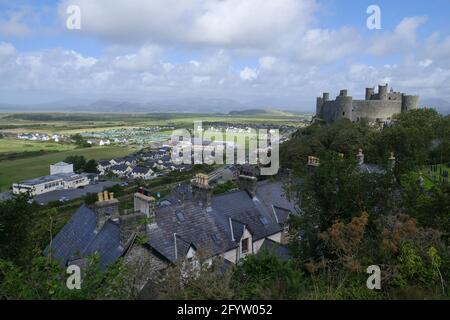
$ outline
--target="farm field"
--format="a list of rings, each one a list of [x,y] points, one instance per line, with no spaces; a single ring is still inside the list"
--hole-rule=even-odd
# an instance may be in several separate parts
[[[5,138],[0,140],[0,154],[11,153],[26,152],[30,152],[44,150],[49,152],[53,152],[66,151],[73,150],[76,146],[72,144],[65,144],[48,141],[47,142],[31,141]]]
[[[136,150],[128,147],[118,147],[112,146],[110,147],[95,147],[70,150],[52,153],[34,157],[12,160],[8,160],[0,161],[0,191],[4,191],[10,188],[13,183],[49,174],[49,168],[50,164],[62,161],[68,156],[75,155],[81,155],[88,159],[94,159],[98,160],[103,159],[112,159],[110,158],[125,156]]]

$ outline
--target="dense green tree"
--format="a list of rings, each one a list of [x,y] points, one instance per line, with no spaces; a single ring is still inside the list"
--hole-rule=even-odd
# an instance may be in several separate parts
[[[86,148],[91,146],[81,134],[77,133],[78,134],[73,135],[70,137],[78,147]]]
[[[102,271],[99,269],[98,256],[93,256],[89,258],[81,273],[81,288],[70,290],[65,283],[69,275],[56,261],[40,255],[38,255],[29,262],[29,266],[24,267],[18,266],[12,262],[0,259],[0,299],[29,300],[46,300],[50,299],[61,300],[67,299],[72,300],[115,299],[124,299],[129,298],[128,292],[124,286],[124,280],[127,274],[127,270],[122,265],[120,261]]]
[[[28,236],[33,223],[33,221],[30,216],[35,209],[35,205],[29,203],[30,197],[26,194],[16,195],[10,200],[0,202],[0,258],[7,259],[16,263],[25,263],[29,256],[25,252],[25,248],[28,248],[30,244]]]
[[[68,156],[64,161],[64,162],[73,164],[74,170],[76,172],[84,170],[84,169],[86,166],[86,160],[84,156],[80,155],[74,155],[72,156]]]
[[[93,159],[87,161],[83,169],[84,172],[89,173],[98,173],[97,165],[98,165],[97,161]]]
[[[269,251],[263,251],[257,255],[252,255],[248,256],[239,264],[234,272],[232,284],[236,292],[237,298],[242,299],[299,299],[305,292],[305,284],[304,273],[298,266],[295,260],[284,261],[279,259],[275,254]]]

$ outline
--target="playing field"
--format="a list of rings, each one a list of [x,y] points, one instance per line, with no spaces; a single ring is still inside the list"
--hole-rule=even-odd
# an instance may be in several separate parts
[[[39,156],[13,160],[8,160],[0,161],[0,191],[4,191],[11,187],[13,183],[49,174],[49,165],[64,160],[67,156],[74,155],[81,155],[88,159],[97,159],[95,160],[105,159],[109,160],[110,158],[125,156],[136,150],[126,147],[119,147],[113,146],[111,147],[95,147],[69,150],[65,151],[52,153]]]

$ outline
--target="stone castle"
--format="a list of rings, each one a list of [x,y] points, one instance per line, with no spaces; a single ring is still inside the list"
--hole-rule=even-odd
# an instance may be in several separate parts
[[[378,93],[375,93],[374,88],[366,88],[365,96],[365,100],[355,100],[350,96],[347,95],[347,90],[341,90],[339,96],[334,100],[329,99],[330,93],[323,93],[323,96],[317,98],[316,111],[316,119],[321,119],[330,123],[345,118],[355,122],[365,118],[370,122],[382,122],[389,121],[393,115],[415,109],[419,108],[419,96],[412,95],[408,95],[398,92],[394,92],[392,88],[388,92],[388,85],[378,85]]]

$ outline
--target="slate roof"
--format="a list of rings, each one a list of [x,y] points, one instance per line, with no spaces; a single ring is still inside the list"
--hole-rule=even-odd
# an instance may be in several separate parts
[[[111,167],[110,168],[111,171],[115,171],[124,172],[128,169],[128,166],[124,164],[120,164],[122,165],[115,165]]]
[[[137,174],[146,174],[152,169],[144,167],[140,166],[136,166],[133,170],[132,173]]]
[[[99,165],[103,167],[109,166],[111,165],[110,161],[105,160],[101,160],[98,162],[98,166]]]
[[[280,244],[274,241],[269,239],[265,239],[262,245],[258,254],[265,252],[263,251],[268,251],[273,253],[279,258],[284,261],[286,261],[292,259],[292,255],[291,255],[289,250],[287,247]]]
[[[359,166],[359,171],[362,173],[372,173],[381,174],[385,174],[386,172],[381,166],[374,164],[370,164],[364,163]]]
[[[273,209],[276,216],[276,220],[277,220],[279,224],[283,225],[287,223],[291,211],[287,210],[288,209],[281,208],[277,206],[273,206]]]
[[[286,209],[294,213],[298,212],[298,211],[294,204],[287,199],[285,192],[283,189],[283,183],[280,181],[273,182],[267,181],[262,182],[258,184],[256,195],[265,205],[269,206],[273,205],[277,207]]]
[[[103,268],[115,262],[122,254],[124,250],[120,242],[120,229],[118,225],[111,221],[107,221],[99,231],[96,230],[97,222],[96,214],[87,205],[82,205],[73,215],[69,221],[53,239],[51,244],[45,249],[44,254],[48,255],[51,249],[54,258],[59,261],[63,265],[67,265],[69,261],[79,260],[95,253],[98,252],[100,256],[100,267]]]
[[[267,206],[256,196],[253,200],[246,191],[236,191],[212,197],[210,208],[203,208],[193,203],[191,190],[188,185],[179,185],[168,199],[171,203],[164,206],[158,206],[155,211],[155,221],[148,230],[149,245],[172,263],[176,260],[175,253],[175,244],[174,233],[177,238],[178,258],[182,254],[186,254],[190,244],[208,256],[214,256],[238,247],[245,227],[249,230],[252,235],[254,241],[261,239],[279,232],[282,230],[276,219],[270,201]],[[281,184],[277,184],[273,186],[266,186],[267,190],[271,189],[273,199],[282,204],[285,199],[279,199],[282,193]],[[184,219],[177,217],[181,212]],[[233,241],[232,232],[235,237]]]

